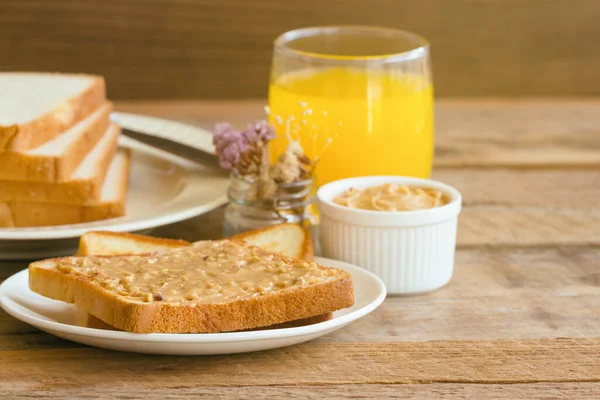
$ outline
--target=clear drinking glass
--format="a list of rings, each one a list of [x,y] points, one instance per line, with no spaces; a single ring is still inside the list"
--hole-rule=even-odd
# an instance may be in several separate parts
[[[429,60],[429,46],[426,40],[412,33],[387,28],[354,26],[304,28],[288,32],[275,39],[269,92],[270,121],[275,125],[278,137],[272,143],[271,154],[275,157],[283,152],[291,139],[298,140],[309,157],[319,157],[316,173],[317,185],[343,178],[368,175],[402,175],[428,178],[431,172],[434,146],[433,105],[433,89]]]

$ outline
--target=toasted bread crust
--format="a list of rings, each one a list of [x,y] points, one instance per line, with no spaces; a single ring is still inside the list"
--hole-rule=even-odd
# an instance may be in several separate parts
[[[130,240],[143,243],[149,245],[155,246],[159,249],[166,248],[174,248],[187,246],[191,243],[180,239],[172,239],[156,238],[149,236],[122,232],[100,231],[90,231],[80,237],[79,246],[76,256],[99,255],[124,255],[128,253],[111,252],[110,254],[96,254],[92,247],[91,241],[98,237]]]
[[[46,297],[71,303],[115,328],[135,333],[213,333],[244,330],[268,326],[311,317],[352,306],[354,302],[353,286],[350,275],[339,269],[339,278],[333,281],[230,302],[209,304],[198,303],[186,304],[177,304],[156,302],[148,303],[129,301],[115,295],[84,277],[64,274],[54,267],[59,259],[51,259],[30,264],[29,269],[29,283],[32,290]]]
[[[0,126],[0,152],[7,151],[13,151],[17,152],[24,151],[34,148],[54,138],[84,119],[101,105],[106,99],[105,81],[103,77],[97,76],[89,76],[93,78],[93,83],[85,91],[67,101],[68,105],[73,111],[71,118],[67,119],[57,117],[58,110],[54,110],[36,119],[23,124],[6,126]]]
[[[102,156],[97,165],[97,172],[91,179],[79,180],[73,180],[55,183],[43,182],[33,182],[6,180],[0,180],[0,201],[7,202],[20,202],[43,203],[83,205],[100,201],[102,188],[107,171],[118,147],[118,134],[115,134],[108,144],[108,149]],[[114,124],[119,129],[118,125]]]
[[[83,206],[39,203],[22,203],[16,202],[4,203],[0,203],[0,207],[7,208],[11,211],[11,221],[0,219],[0,228],[7,227],[25,227],[51,226],[62,225],[75,224],[125,216],[125,199],[114,202],[105,202],[92,205]]]
[[[127,158],[127,174],[123,179],[118,198],[110,201],[102,201],[90,204],[82,205],[24,202],[0,202],[0,227],[25,227],[48,226],[62,225],[89,222],[124,216],[125,214],[131,155],[130,149],[122,149],[118,151],[125,153]]]
[[[316,316],[284,323],[270,326],[253,329],[254,330],[279,329],[289,328],[310,325],[330,320],[334,317],[332,313],[328,313]],[[111,330],[115,330],[117,329],[107,324],[103,321],[97,318],[90,314],[87,314],[88,318],[86,322],[86,327],[96,329]]]
[[[109,117],[112,110],[112,102],[102,106],[107,108],[96,121],[87,128],[75,143],[71,146],[61,155],[43,155],[9,151],[0,152],[0,180],[16,180],[32,182],[59,182],[68,180],[81,162],[97,143],[107,129],[110,122]]]
[[[0,227],[24,227],[51,226],[84,223],[113,218],[121,217],[125,215],[126,203],[126,199],[123,198],[116,201],[106,202],[83,206],[54,204],[34,203],[0,203],[0,207],[7,207],[11,212],[11,221],[4,225],[2,217],[0,220]]]

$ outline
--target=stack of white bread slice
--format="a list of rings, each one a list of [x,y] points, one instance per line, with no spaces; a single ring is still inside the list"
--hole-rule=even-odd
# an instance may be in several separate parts
[[[118,140],[121,130],[120,126],[110,121],[112,104],[107,100],[104,79],[99,76],[75,74],[29,73],[0,73],[0,227],[33,227],[72,224],[100,220],[124,215],[129,176],[131,154],[128,149],[118,149]]]

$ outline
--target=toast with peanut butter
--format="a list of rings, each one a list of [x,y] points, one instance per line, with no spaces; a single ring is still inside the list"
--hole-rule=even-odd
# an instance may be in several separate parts
[[[100,231],[90,231],[81,236],[77,256],[140,254],[180,247],[191,246],[190,242],[184,240],[157,238],[143,235],[120,232]],[[314,254],[312,238],[308,230],[300,225],[288,223],[290,224],[279,224],[269,227],[251,231],[236,235],[231,239],[240,239],[246,242],[272,251],[276,251],[288,256],[305,260],[313,260]],[[329,312],[325,314],[258,329],[278,329],[302,326],[323,322],[332,319],[333,315]],[[114,330],[115,328],[89,314],[85,326],[96,329]]]
[[[236,240],[198,242],[190,246],[141,255],[70,257],[35,262],[29,266],[30,288],[43,296],[71,303],[116,329],[142,333],[158,332],[167,333],[212,333],[255,329],[318,316],[353,305],[354,299],[352,280],[349,274],[340,269],[323,267],[312,262],[299,260]]]

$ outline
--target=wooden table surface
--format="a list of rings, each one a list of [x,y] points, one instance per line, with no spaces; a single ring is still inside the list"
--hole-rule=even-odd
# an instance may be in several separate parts
[[[415,297],[390,297],[372,314],[330,335],[302,345],[270,351],[226,356],[194,357],[149,356],[114,352],[75,344],[44,334],[0,311],[0,397],[9,398],[142,398],[175,399],[205,395],[209,398],[307,398],[311,397],[406,398],[566,398],[600,398],[600,100],[444,100],[437,103],[437,150],[434,177],[458,188],[464,195],[464,212],[460,215],[455,276],[448,286],[433,294]],[[203,126],[222,120],[243,122],[261,116],[262,101],[236,102],[174,102],[118,103],[119,110],[155,115]],[[222,209],[204,216],[155,230],[154,234],[196,240],[219,236]],[[25,262],[0,264],[0,281],[27,266]]]

